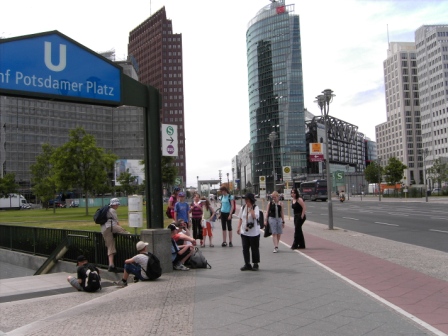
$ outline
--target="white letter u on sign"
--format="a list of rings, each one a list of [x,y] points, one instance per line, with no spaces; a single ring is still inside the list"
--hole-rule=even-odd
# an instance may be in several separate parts
[[[52,62],[51,51],[52,47],[51,42],[46,41],[45,44],[44,60],[47,67],[49,69],[53,71],[58,72],[64,70],[66,66],[66,45],[62,44],[59,45],[59,64],[55,66]]]

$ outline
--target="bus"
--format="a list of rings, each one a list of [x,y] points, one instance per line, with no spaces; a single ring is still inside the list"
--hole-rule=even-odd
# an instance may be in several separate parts
[[[310,181],[302,182],[300,186],[300,192],[302,196],[303,200],[308,200],[315,201],[317,200],[326,201],[328,197],[327,192],[327,181],[325,180],[312,180],[314,181]]]

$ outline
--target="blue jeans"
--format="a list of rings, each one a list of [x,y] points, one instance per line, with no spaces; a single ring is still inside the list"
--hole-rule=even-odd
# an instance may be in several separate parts
[[[130,274],[133,274],[135,277],[136,278],[140,280],[146,280],[148,279],[144,279],[141,274],[141,266],[136,264],[125,264],[124,267],[125,271]]]

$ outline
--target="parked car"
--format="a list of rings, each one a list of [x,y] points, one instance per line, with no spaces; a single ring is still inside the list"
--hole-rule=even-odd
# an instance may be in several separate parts
[[[432,193],[440,193],[441,191],[441,189],[439,188],[433,188]]]

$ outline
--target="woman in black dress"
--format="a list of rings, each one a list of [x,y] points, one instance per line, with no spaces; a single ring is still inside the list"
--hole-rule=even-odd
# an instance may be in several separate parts
[[[294,224],[295,228],[294,239],[291,249],[306,249],[305,243],[304,234],[303,236],[302,226],[306,219],[306,206],[297,189],[298,188],[294,188],[291,192],[291,196],[293,201],[292,207],[294,214]]]

